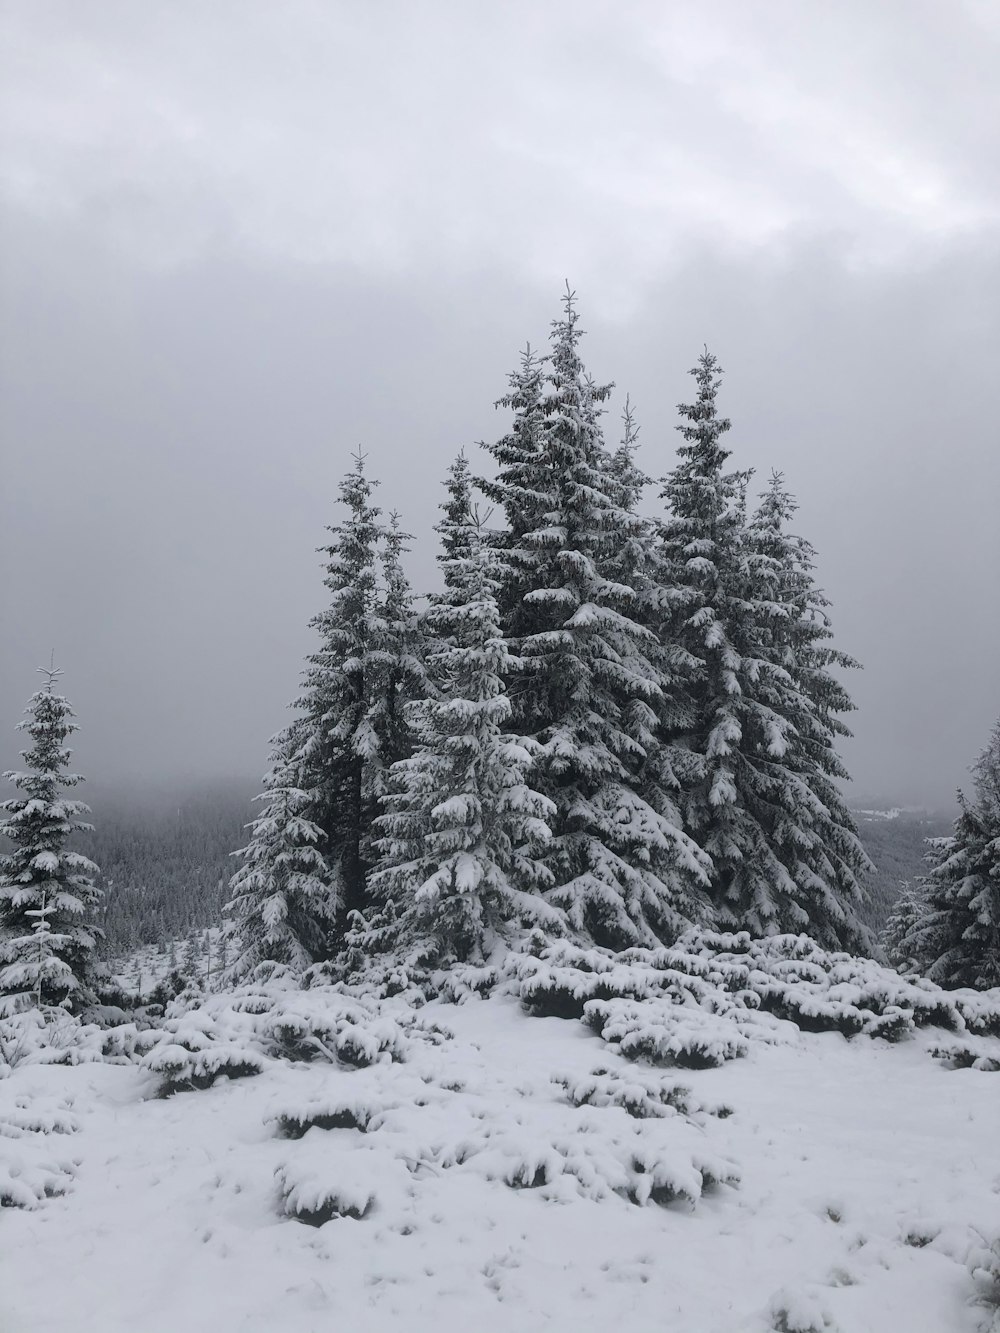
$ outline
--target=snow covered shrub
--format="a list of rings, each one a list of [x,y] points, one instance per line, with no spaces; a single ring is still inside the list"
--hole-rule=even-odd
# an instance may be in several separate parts
[[[366,1217],[382,1208],[420,1208],[423,1190],[437,1191],[443,1176],[456,1173],[482,1186],[537,1191],[545,1200],[619,1200],[634,1205],[695,1205],[704,1193],[721,1185],[738,1185],[739,1174],[732,1160],[712,1148],[710,1118],[692,1106],[689,1092],[648,1075],[597,1068],[590,1077],[528,1075],[513,1088],[484,1066],[467,1079],[448,1079],[434,1049],[424,1049],[411,1067],[380,1064],[357,1072],[305,1071],[302,1077],[312,1080],[312,1091],[300,1103],[278,1105],[270,1119],[278,1137],[292,1141],[278,1171],[282,1212],[317,1225],[341,1217]]]
[[[455,1146],[441,1161],[442,1166],[459,1166],[489,1180],[499,1181],[512,1188],[539,1189],[554,1200],[583,1197],[599,1200],[615,1195],[635,1205],[657,1204],[663,1206],[679,1200],[693,1207],[705,1192],[721,1184],[738,1185],[739,1173],[730,1161],[707,1154],[683,1121],[638,1123],[630,1116],[616,1117],[617,1108],[579,1107],[576,1123],[546,1124],[546,1119],[518,1112],[508,1124],[485,1124]],[[666,1132],[653,1133],[654,1125]]]
[[[692,1067],[708,1067],[746,1053],[748,1040],[782,1041],[782,1019],[807,1032],[840,1031],[845,1037],[864,1036],[899,1042],[921,1027],[938,1027],[975,1038],[1000,1034],[1000,992],[945,991],[923,978],[906,978],[871,960],[824,950],[807,936],[784,935],[753,940],[747,933],[731,934],[691,930],[672,947],[614,952],[531,936],[502,963],[499,985],[511,988],[531,1015],[580,1018],[628,1057]],[[469,988],[493,981],[482,974],[464,981]]]
[[[441,1040],[442,1032],[403,1008],[395,1018],[383,1013],[377,999],[365,996],[352,996],[333,986],[318,986],[303,991],[287,968],[260,967],[252,979],[234,992],[205,996],[185,992],[171,1003],[156,1030],[139,1033],[136,1043],[143,1067],[161,1079],[161,1093],[207,1088],[217,1077],[240,1078],[260,1073],[272,1060],[319,1061],[354,1068],[404,1059],[411,1038],[431,1043]]]
[[[95,1025],[85,1022],[62,1007],[45,1006],[10,1012],[0,1018],[0,1079],[5,1076],[4,1072],[23,1065],[42,1064],[71,1065],[102,1060],[105,1032]]]
[[[35,1210],[48,1199],[65,1193],[75,1174],[77,1162],[65,1152],[63,1144],[79,1130],[79,1121],[64,1100],[54,1103],[52,1098],[36,1094],[0,1100],[0,1206]],[[63,1141],[59,1146],[53,1146],[53,1138]]]
[[[402,1165],[357,1149],[314,1137],[308,1142],[299,1146],[296,1157],[278,1167],[276,1173],[283,1211],[289,1217],[312,1226],[321,1226],[336,1218],[363,1219],[370,1213],[377,1199],[372,1177],[387,1170],[394,1175],[406,1172]]]
[[[206,1038],[204,1046],[196,1046],[188,1034],[183,1041],[161,1043],[145,1054],[142,1062],[143,1068],[160,1077],[160,1096],[168,1096],[180,1091],[200,1090],[209,1087],[220,1077],[234,1079],[261,1074],[265,1063],[258,1054],[225,1044],[213,1044]]]
[[[643,1076],[634,1071],[624,1073],[599,1067],[587,1076],[553,1075],[551,1080],[565,1090],[568,1099],[573,1106],[619,1107],[635,1119],[663,1118],[678,1114],[692,1116],[694,1109],[690,1089],[681,1085],[669,1085],[658,1079]]]
[[[995,1045],[989,1045],[984,1041],[973,1038],[958,1042],[953,1042],[932,1046],[929,1051],[933,1057],[943,1062],[948,1068],[957,1069],[971,1068],[982,1071],[991,1072],[1000,1071],[1000,1052]]]
[[[0,1208],[7,1207],[35,1210],[47,1200],[65,1194],[75,1174],[77,1162],[63,1156],[54,1156],[30,1151],[32,1145],[19,1144],[15,1148],[4,1145],[3,1159],[0,1163]],[[5,1131],[0,1126],[0,1136]]]
[[[770,1305],[770,1327],[773,1333],[836,1333],[837,1325],[816,1295],[804,1292],[793,1292],[786,1289],[775,1294]]]
[[[991,1239],[977,1232],[978,1243],[972,1246],[966,1258],[966,1266],[974,1282],[976,1303],[990,1310],[989,1320],[984,1327],[983,1333],[993,1333],[1000,1328],[1000,1232]]]
[[[259,1029],[277,1056],[307,1061],[322,1059],[359,1068],[371,1065],[383,1057],[396,1061],[404,1058],[405,1038],[398,1021],[380,1015],[377,1001],[362,997],[352,998],[328,989],[288,993],[272,1011],[264,1016]]]
[[[607,1001],[590,1001],[585,1007],[584,1019],[588,1026],[629,1060],[643,1060],[655,1065],[701,1069],[714,1067],[747,1054],[749,1043],[730,1020],[662,999],[651,999],[639,1002],[619,1000]]]

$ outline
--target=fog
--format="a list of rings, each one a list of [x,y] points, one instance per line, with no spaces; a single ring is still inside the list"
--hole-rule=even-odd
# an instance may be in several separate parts
[[[677,403],[689,395],[688,369],[706,342],[721,360],[735,466],[782,469],[800,501],[797,527],[819,550],[819,580],[832,599],[836,643],[865,665],[852,679],[855,739],[844,748],[858,794],[937,804],[952,796],[1000,711],[999,184],[998,11],[987,3],[748,7],[740,3],[427,5],[29,3],[3,5],[0,557],[0,763],[16,761],[16,721],[53,649],[80,720],[78,766],[102,786],[259,774],[313,638],[307,622],[324,604],[318,546],[337,515],[336,486],[360,443],[387,511],[397,507],[416,542],[409,567],[418,589],[431,585],[440,476],[457,449],[500,434],[506,418],[493,407],[525,341],[543,344],[567,276],[579,294],[588,369],[617,385],[606,426],[613,441],[626,391],[641,421],[641,464],[655,477],[672,467]]]

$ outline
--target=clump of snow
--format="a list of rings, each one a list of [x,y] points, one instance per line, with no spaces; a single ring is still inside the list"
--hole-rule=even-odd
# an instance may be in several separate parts
[[[971,1068],[986,1072],[1000,1072],[1000,1052],[995,1041],[987,1039],[971,1037],[961,1041],[950,1041],[932,1045],[929,1049],[930,1054],[951,1069]]]
[[[16,1086],[11,1081],[0,1088],[0,1208],[37,1209],[47,1200],[64,1194],[73,1180],[78,1162],[66,1148],[68,1137],[76,1133],[80,1126],[79,1119],[64,1098],[55,1099],[16,1094]]]
[[[774,1333],[837,1333],[837,1327],[819,1295],[809,1291],[794,1291],[783,1289],[776,1293],[771,1302],[770,1313]]]

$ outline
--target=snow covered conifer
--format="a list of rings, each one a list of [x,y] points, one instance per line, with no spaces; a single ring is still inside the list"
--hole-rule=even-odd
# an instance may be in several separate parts
[[[871,866],[837,781],[850,778],[836,750],[836,738],[851,735],[841,716],[855,708],[849,695],[830,668],[855,669],[858,662],[832,647],[828,600],[814,582],[815,551],[806,540],[790,532],[787,526],[798,505],[775,472],[747,529],[744,595],[739,627],[733,636],[743,657],[741,720],[743,727],[741,797],[765,837],[764,863],[753,857],[734,898],[734,915],[758,933],[804,930],[826,947],[868,950],[872,942],[860,916],[865,896],[864,882]]]
[[[635,459],[638,443],[639,430],[632,407],[631,399],[627,397],[622,416],[623,432],[622,440],[610,459],[609,470],[619,489],[616,497],[622,508],[629,512],[634,513],[649,480],[637,465]]]
[[[4,774],[24,795],[3,802],[4,818],[0,830],[13,844],[13,852],[0,858],[0,995],[41,1006],[66,1004],[77,1012],[96,1002],[95,984],[97,977],[95,946],[101,933],[94,920],[102,896],[94,881],[100,871],[88,858],[65,847],[71,834],[92,828],[79,817],[90,812],[86,805],[62,793],[84,779],[66,771],[72,753],[64,743],[77,728],[68,699],[54,691],[61,671],[43,668],[47,684],[28,701],[27,719],[18,725],[31,736],[32,745],[22,752],[27,771]]]
[[[499,624],[497,598],[499,567],[496,553],[484,539],[472,509],[468,465],[461,455],[450,471],[444,521],[438,525],[445,592],[437,596],[427,618],[438,639],[429,659],[434,688],[432,696],[412,705],[410,713],[418,744],[414,754],[394,764],[384,813],[376,822],[382,860],[372,879],[373,892],[395,907],[398,942],[423,948],[434,961],[483,959],[496,940],[529,923],[559,927],[559,915],[537,895],[552,881],[538,854],[550,836],[545,820],[554,807],[527,783],[532,751],[522,739],[503,732],[512,712],[503,682],[512,664]]]
[[[580,331],[573,293],[567,291],[564,316],[553,325],[552,349],[541,384],[535,363],[524,362],[508,404],[515,408],[515,430],[490,449],[500,464],[498,477],[485,488],[505,508],[510,530],[502,539],[506,609],[504,629],[518,665],[512,692],[514,729],[532,737],[538,745],[535,782],[556,807],[546,861],[555,881],[546,896],[581,937],[618,947],[672,938],[699,907],[698,888],[706,876],[706,858],[670,817],[645,798],[636,779],[647,761],[661,693],[655,635],[641,623],[637,591],[618,577],[619,553],[646,524],[621,504],[628,488],[615,472],[600,430],[601,405],[610,390],[588,379],[579,355]]]
[[[273,741],[272,767],[265,779],[265,790],[256,798],[264,808],[250,826],[251,838],[238,854],[243,863],[230,881],[231,897],[225,909],[228,919],[223,940],[223,960],[230,940],[235,944],[235,958],[226,964],[227,976],[238,981],[262,962],[278,962],[299,972],[326,955],[328,938],[336,923],[337,898],[333,877],[319,848],[325,841],[322,829],[308,817],[310,796],[295,785],[298,749],[301,743],[294,725]]]
[[[345,519],[329,528],[332,539],[324,548],[329,605],[311,622],[321,638],[318,649],[308,656],[296,717],[277,741],[277,763],[264,793],[265,813],[243,854],[245,864],[233,881],[235,923],[248,922],[251,933],[238,946],[260,961],[276,952],[274,961],[319,962],[333,957],[342,946],[350,914],[367,905],[368,833],[377,811],[385,758],[388,679],[386,636],[407,595],[391,578],[381,604],[375,568],[380,544],[387,534],[372,498],[375,484],[366,474],[361,452],[339,488]],[[272,919],[277,928],[284,875],[294,871],[298,909],[288,920],[294,939],[281,927],[273,938],[261,929],[260,905],[269,899],[267,877],[280,855],[282,870],[274,890]]]
[[[380,802],[391,765],[411,752],[412,740],[406,717],[408,704],[425,696],[427,689],[426,651],[422,623],[414,606],[414,595],[403,565],[403,555],[407,552],[410,536],[401,529],[399,515],[393,512],[388,527],[382,528],[380,558],[383,585],[376,604],[369,658],[370,668],[367,682],[371,747],[367,757],[371,770],[371,789],[373,802]]]
[[[900,894],[887,918],[879,940],[889,962],[901,972],[919,971],[921,964],[920,952],[913,947],[915,940],[922,936],[928,915],[926,878],[922,877],[914,883],[906,882],[902,885]]]
[[[681,802],[685,828],[712,858],[712,900],[720,925],[757,934],[806,931],[827,948],[865,948],[871,943],[857,913],[863,896],[859,880],[869,865],[834,779],[845,776],[832,737],[847,733],[837,714],[853,706],[828,666],[855,664],[823,643],[830,634],[823,595],[812,584],[812,548],[784,528],[795,504],[776,477],[751,523],[745,514],[748,473],[725,470],[730,455],[722,440],[731,423],[716,410],[721,377],[716,359],[706,350],[692,372],[699,388],[694,403],[682,405],[680,461],[666,479],[662,494],[669,507],[662,529],[663,643],[674,647],[686,677],[685,700],[674,703],[674,721],[664,728],[689,755],[676,764],[683,776]]]
[[[959,792],[960,812],[951,838],[940,843],[925,882],[926,911],[903,940],[903,947],[916,955],[920,970],[944,987],[969,986],[984,989],[1000,985],[1000,722],[993,730],[988,744],[973,769],[974,793],[970,799]]]
[[[524,545],[525,535],[543,524],[551,488],[550,463],[543,440],[545,371],[546,359],[538,357],[529,344],[522,353],[519,368],[509,376],[509,391],[495,405],[513,410],[512,427],[505,436],[487,447],[500,467],[496,479],[477,478],[478,489],[504,509],[508,529],[494,534],[495,544],[505,552],[498,604],[505,633],[514,638],[529,630],[533,622],[533,607],[525,600],[533,585],[534,553]]]

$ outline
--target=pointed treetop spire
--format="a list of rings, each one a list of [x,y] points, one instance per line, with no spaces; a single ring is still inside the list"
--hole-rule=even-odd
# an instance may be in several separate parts
[[[38,672],[46,677],[46,682],[44,688],[48,693],[52,693],[57,682],[64,673],[61,668],[56,668],[54,664],[54,647],[50,654],[50,663],[48,667],[41,666],[37,668]]]

